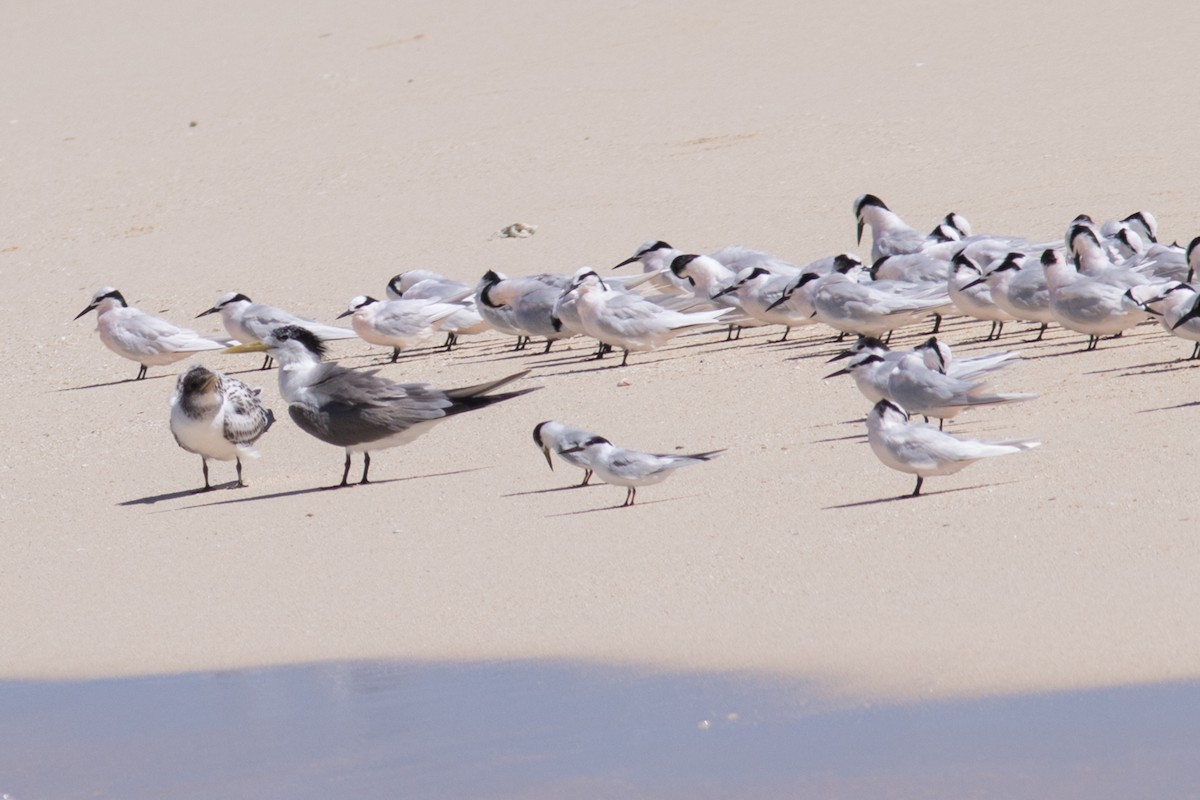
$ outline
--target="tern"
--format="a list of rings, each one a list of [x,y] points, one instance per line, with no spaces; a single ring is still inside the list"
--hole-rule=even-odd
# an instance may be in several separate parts
[[[550,468],[554,469],[551,453],[556,454],[566,462],[584,470],[584,479],[578,486],[587,486],[594,472],[586,450],[586,444],[597,436],[592,433],[554,420],[547,420],[536,425],[533,430],[533,441],[543,453]]]
[[[436,323],[458,312],[459,306],[432,300],[408,299],[381,301],[369,296],[356,296],[350,300],[347,309],[337,317],[351,316],[353,331],[366,342],[393,348],[391,363],[395,363],[401,351],[416,348],[433,336]]]
[[[116,289],[106,286],[96,291],[90,304],[73,319],[77,320],[92,310],[97,310],[97,329],[104,345],[122,357],[139,362],[140,366],[135,381],[145,378],[149,366],[167,365],[187,358],[198,352],[220,350],[228,346],[229,341],[215,337],[203,336],[190,329],[180,327],[128,305],[121,293]]]
[[[544,354],[549,352],[554,341],[574,335],[573,331],[565,330],[554,316],[554,306],[564,290],[570,286],[570,278],[564,275],[544,274],[514,278],[489,270],[476,287],[474,295],[479,313],[495,330],[518,336],[517,350],[523,350],[533,336],[543,336],[547,339]]]
[[[731,309],[725,308],[693,313],[683,313],[665,308],[634,292],[620,291],[608,288],[596,272],[589,270],[577,276],[569,294],[575,294],[575,310],[587,335],[613,347],[620,347],[624,351],[621,366],[626,366],[629,351],[648,351],[658,348],[687,328],[714,323]]]
[[[263,406],[260,396],[261,389],[251,387],[234,377],[196,365],[179,376],[171,403],[170,428],[178,445],[185,450],[201,456],[205,491],[210,490],[208,459],[236,461],[237,487],[244,487],[241,457],[258,457],[253,445],[274,423],[274,414]]]
[[[722,455],[725,449],[687,455],[661,455],[620,448],[601,436],[594,436],[582,444],[566,449],[564,453],[583,452],[595,473],[606,483],[628,487],[622,507],[634,505],[638,486],[661,483],[676,469],[705,462]]]
[[[1050,294],[1043,268],[1039,260],[1029,258],[1023,253],[1014,251],[1007,254],[1001,263],[989,270],[988,274],[963,288],[970,289],[976,282],[983,281],[990,287],[992,300],[1000,308],[1016,319],[1024,321],[1040,323],[1041,327],[1034,341],[1040,341],[1050,323],[1057,322],[1057,317],[1050,307]]]
[[[380,377],[377,370],[363,371],[347,369],[334,362],[322,362],[326,345],[306,328],[285,325],[269,334],[262,342],[231,347],[226,352],[270,352],[280,365],[278,386],[293,421],[304,431],[322,441],[345,449],[344,473],[339,487],[347,486],[352,453],[363,453],[364,463],[360,484],[369,483],[370,452],[407,444],[449,416],[481,408],[535,391],[536,387],[491,395],[493,391],[528,374],[528,370],[482,384],[449,390],[438,389],[426,384],[399,384]]]
[[[484,320],[477,310],[471,287],[464,282],[453,280],[431,270],[411,270],[398,274],[390,280],[385,290],[390,300],[433,300],[460,305],[459,311],[434,323],[436,329],[445,332],[447,337],[443,345],[448,352],[458,343],[459,336],[480,334],[490,329],[490,325]]]
[[[1128,288],[1092,278],[1077,272],[1075,268],[1066,262],[1061,251],[1046,249],[1041,259],[1050,293],[1050,307],[1059,323],[1064,327],[1089,336],[1086,352],[1095,350],[1101,336],[1116,335],[1146,319],[1146,311],[1126,292]]]
[[[307,328],[324,340],[355,338],[355,332],[349,329],[328,325],[299,316],[279,308],[254,302],[243,293],[229,292],[222,295],[214,306],[197,315],[196,319],[218,312],[229,335],[238,342],[247,344],[259,341],[273,329],[286,325],[298,325]],[[271,356],[265,356],[262,370],[271,366]]]
[[[981,459],[1029,450],[1040,446],[1040,442],[1032,440],[1015,440],[996,442],[985,442],[952,436],[928,424],[910,422],[909,415],[901,406],[885,399],[876,403],[867,418],[868,443],[880,461],[890,468],[917,476],[916,484],[911,496],[919,496],[925,477],[952,474]]]

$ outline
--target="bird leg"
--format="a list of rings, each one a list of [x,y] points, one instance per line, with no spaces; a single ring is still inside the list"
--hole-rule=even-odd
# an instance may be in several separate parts
[[[237,480],[236,486],[239,488],[245,488],[246,484],[243,482],[242,475],[242,465],[240,461],[240,457],[235,457]]]
[[[627,488],[627,495],[621,507],[625,507],[634,505],[636,494],[636,486],[631,486]]]
[[[916,485],[911,495],[913,497],[919,496],[922,487],[923,481],[923,477],[918,474]]]
[[[1041,341],[1048,327],[1048,323],[1043,322],[1039,330],[1037,337],[1033,340],[1034,342]]]
[[[554,340],[547,338],[546,345],[543,354],[549,353],[552,346]]]
[[[782,337],[773,343],[781,343],[786,341],[790,332],[792,326],[785,326],[785,332]]]
[[[202,468],[205,484],[201,491],[207,491],[212,488],[209,482],[209,472],[206,457],[202,456]]]
[[[139,371],[135,380],[141,380],[146,377],[148,369],[147,365],[143,364],[140,367]]]
[[[1197,341],[1194,345],[1193,351],[1191,357],[1190,355],[1190,360],[1195,360],[1200,358],[1200,341]]]
[[[592,476],[593,472],[591,469],[585,469],[585,473],[583,481],[577,486],[581,487],[586,486]]]
[[[930,332],[931,335],[936,334],[940,332],[940,326],[942,322],[942,314],[934,314],[935,324],[933,328]]]
[[[623,356],[622,361],[620,365],[622,367],[626,366],[627,359],[629,352],[628,348],[623,351]]]
[[[347,449],[345,460],[342,482],[337,486],[342,487],[349,485],[347,479],[351,464],[351,457],[349,452]]]
[[[370,464],[370,457],[368,452],[364,452],[364,467],[360,484],[367,484],[370,482],[368,478],[368,472]]]
[[[399,347],[394,347],[392,355],[389,363],[396,363],[401,351]]]
[[[273,363],[273,359],[271,355],[266,354],[262,365],[259,370],[265,370],[271,367]]]

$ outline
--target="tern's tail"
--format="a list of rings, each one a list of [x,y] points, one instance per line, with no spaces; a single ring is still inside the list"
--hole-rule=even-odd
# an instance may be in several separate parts
[[[721,449],[719,450],[709,451],[701,453],[687,454],[679,457],[683,458],[708,461],[713,459],[728,451],[725,449]]]
[[[446,395],[454,401],[452,406],[445,411],[448,415],[481,408],[535,391],[542,387],[534,387],[508,392],[496,394],[488,394],[493,390],[527,375],[531,372],[527,370],[522,372],[510,375],[495,381],[446,391]]]
[[[972,405],[980,405],[997,404],[1030,400],[1035,399],[1038,395],[1031,393],[1010,393],[988,394],[976,394],[972,393],[967,396],[967,404]]]

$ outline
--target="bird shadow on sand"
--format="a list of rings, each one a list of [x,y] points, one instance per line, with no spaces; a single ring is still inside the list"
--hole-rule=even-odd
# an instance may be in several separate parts
[[[73,387],[66,387],[54,390],[52,390],[56,393],[75,391],[116,386],[125,384],[144,383],[151,381],[163,379],[173,379],[176,377],[172,374],[164,374],[162,375],[148,376],[139,380],[137,379],[126,379],[120,380]]]
[[[1184,358],[1166,362],[1150,363],[1120,370],[1106,370],[1106,372],[1118,372],[1117,377],[1134,377],[1181,372],[1197,368],[1200,364],[1197,360]]]
[[[512,492],[500,495],[505,498],[525,496],[573,490],[578,489],[590,489],[605,485],[602,483],[590,483],[586,485],[580,484],[574,484],[543,489],[518,492]]]
[[[986,488],[990,486],[999,486],[1016,483],[1015,480],[1001,483],[976,485],[936,491],[928,491],[916,496],[909,493],[897,496],[837,505],[823,507],[822,510],[835,510],[869,506],[886,503],[909,500],[918,500],[925,497],[930,497]]]
[[[1140,414],[1183,409],[1200,406],[1200,401],[1194,401],[1170,406],[1143,409],[1136,412]]]
[[[580,515],[618,510],[625,508],[631,508],[634,506],[626,506],[622,504],[615,504],[615,505],[596,508],[585,509],[577,511],[546,515],[547,519]],[[692,495],[679,497],[645,501],[636,503],[636,506],[645,506],[663,503],[671,503],[694,498],[699,497],[699,495]]]
[[[235,480],[226,483],[214,485],[209,489],[198,488],[175,491],[119,502],[118,506],[152,505],[159,502],[197,495],[206,495],[219,490],[237,488]]]
[[[342,489],[349,489],[364,486],[358,483],[351,483],[345,486],[337,485],[320,486],[230,499],[188,505],[162,511],[176,511],[228,505],[321,493]],[[467,469],[417,475],[391,479],[371,480],[366,487],[463,474],[486,470],[491,467],[478,467]],[[123,502],[117,505],[125,506],[145,504],[197,494],[209,494],[205,492],[194,490],[186,492],[178,492]]]

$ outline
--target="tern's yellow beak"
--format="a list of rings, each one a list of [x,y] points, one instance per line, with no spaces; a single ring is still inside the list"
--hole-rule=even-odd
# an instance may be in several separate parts
[[[270,351],[271,347],[261,342],[254,342],[256,343],[242,344],[229,347],[221,351],[224,353],[247,353],[254,352],[258,353]]]

